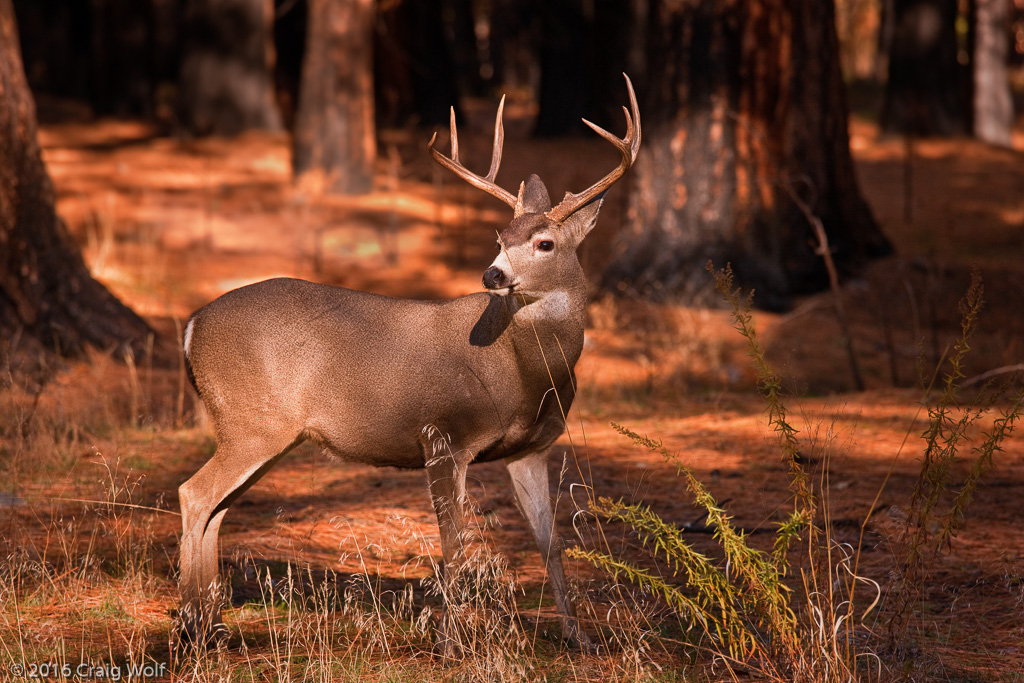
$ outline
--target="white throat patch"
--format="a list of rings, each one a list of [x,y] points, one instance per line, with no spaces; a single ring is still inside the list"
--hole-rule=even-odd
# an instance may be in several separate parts
[[[571,316],[572,308],[568,292],[562,291],[555,291],[547,294],[542,298],[522,309],[524,315],[530,316],[535,320],[543,319],[558,320]]]

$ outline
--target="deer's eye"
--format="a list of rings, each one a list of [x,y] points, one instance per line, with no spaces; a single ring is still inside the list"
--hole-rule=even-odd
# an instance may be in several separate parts
[[[548,252],[552,251],[555,247],[553,240],[540,240],[535,244],[535,248],[541,251]]]

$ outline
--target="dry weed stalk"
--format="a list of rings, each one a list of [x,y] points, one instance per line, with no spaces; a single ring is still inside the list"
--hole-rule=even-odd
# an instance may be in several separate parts
[[[939,555],[951,548],[954,539],[961,528],[982,476],[994,466],[993,459],[1012,432],[1024,408],[1024,390],[1018,390],[1006,404],[1005,387],[995,387],[989,382],[970,402],[961,401],[960,390],[965,376],[964,364],[984,301],[981,275],[975,270],[966,295],[959,305],[962,316],[961,332],[945,364],[946,368],[937,397],[931,404],[926,400],[928,424],[921,436],[925,446],[920,471],[908,508],[905,523],[897,539],[896,585],[892,589],[894,602],[887,625],[887,648],[902,657],[915,606],[920,602]],[[988,431],[981,430],[980,440],[971,446],[979,421],[992,414],[998,402],[1005,403]],[[964,463],[969,465],[967,474],[958,479],[956,472]]]
[[[688,466],[660,443],[613,423],[613,427],[638,445],[662,454],[676,469],[696,504],[705,514],[723,555],[718,562],[696,551],[677,526],[666,522],[647,506],[600,498],[591,508],[602,519],[627,523],[654,557],[667,565],[669,578],[685,577],[685,587],[679,586],[631,562],[598,550],[576,550],[571,553],[656,595],[686,618],[699,635],[698,647],[711,652],[729,668],[752,669],[774,681],[851,681],[857,678],[858,660],[870,654],[859,652],[853,643],[852,587],[864,578],[855,575],[853,554],[832,539],[827,524],[821,528],[816,520],[820,505],[813,484],[801,464],[798,431],[790,423],[782,396],[781,380],[768,365],[754,329],[750,312],[750,296],[745,299],[733,288],[730,268],[714,273],[718,290],[732,307],[736,330],[747,340],[770,425],[777,435],[781,457],[788,470],[794,505],[787,519],[777,526],[771,551],[751,548],[745,535]],[[796,539],[804,540],[807,567],[801,571],[800,595],[785,581],[791,572],[791,553]]]
[[[1005,392],[988,386],[970,403],[961,403],[958,392],[964,376],[964,362],[983,302],[981,280],[976,273],[961,306],[963,317],[961,334],[950,355],[937,398],[928,406],[929,422],[923,434],[924,456],[898,545],[893,602],[888,606],[887,639],[882,640],[864,625],[864,620],[881,602],[880,584],[859,574],[859,552],[833,538],[829,514],[828,458],[831,429],[820,451],[825,455],[819,495],[801,464],[797,430],[791,426],[781,395],[781,382],[768,365],[751,323],[748,297],[745,302],[733,288],[730,269],[714,273],[719,291],[732,306],[737,330],[747,339],[771,428],[776,432],[783,462],[787,465],[794,506],[789,518],[777,527],[772,550],[754,550],[695,474],[660,443],[613,423],[614,428],[638,445],[656,451],[674,464],[698,507],[704,511],[723,555],[718,562],[694,550],[678,527],[663,520],[647,506],[602,498],[592,504],[592,511],[605,520],[627,523],[654,557],[668,568],[667,579],[608,552],[576,550],[571,553],[650,592],[684,616],[702,637],[697,646],[715,654],[728,665],[755,669],[761,675],[773,681],[825,681],[882,680],[902,663],[905,680],[919,666],[904,658],[912,614],[928,584],[936,557],[949,546],[961,528],[982,476],[989,470],[1024,409],[1024,391],[1018,391],[1006,402]],[[800,538],[804,553],[798,582],[786,580],[791,572],[794,541]],[[854,608],[858,584],[868,585],[869,606]],[[987,431],[979,428],[979,420],[993,415],[998,402],[1004,402]],[[980,431],[980,438],[968,450],[968,442]],[[684,578],[683,587],[670,580]]]

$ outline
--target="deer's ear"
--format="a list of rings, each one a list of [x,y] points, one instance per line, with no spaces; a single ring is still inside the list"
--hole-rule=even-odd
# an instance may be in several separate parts
[[[563,222],[563,226],[575,241],[578,246],[595,226],[601,206],[603,202],[604,194],[602,194],[579,209],[571,215]]]
[[[551,210],[552,206],[549,194],[543,182],[536,174],[532,174],[520,187],[515,214],[517,216],[527,213],[543,214]]]

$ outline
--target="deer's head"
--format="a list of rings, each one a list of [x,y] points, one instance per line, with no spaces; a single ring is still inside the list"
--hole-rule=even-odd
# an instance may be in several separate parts
[[[500,253],[483,275],[483,287],[500,295],[519,294],[527,304],[542,299],[551,292],[562,291],[568,286],[582,287],[584,280],[575,250],[594,227],[605,193],[634,164],[641,140],[640,117],[636,98],[630,79],[626,77],[632,113],[624,107],[627,129],[626,136],[621,139],[588,121],[584,122],[620,150],[622,159],[615,169],[589,188],[577,194],[567,192],[561,203],[553,207],[547,189],[538,176],[532,175],[520,185],[517,197],[494,183],[501,161],[503,142],[503,97],[497,113],[491,164],[488,174],[482,177],[471,172],[459,162],[457,130],[453,110],[451,116],[451,157],[446,157],[434,147],[436,135],[430,140],[429,149],[435,160],[472,185],[500,199],[513,208],[513,220],[499,234],[498,242]]]

